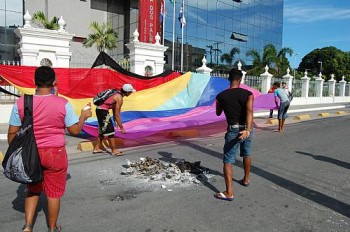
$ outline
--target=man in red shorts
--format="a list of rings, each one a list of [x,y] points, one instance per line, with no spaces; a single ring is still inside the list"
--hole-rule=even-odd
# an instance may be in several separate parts
[[[40,194],[43,190],[47,196],[48,208],[47,220],[49,231],[61,231],[61,227],[57,225],[57,221],[60,208],[60,199],[65,192],[68,161],[65,145],[65,129],[67,128],[70,134],[77,135],[81,130],[86,119],[92,114],[90,109],[82,110],[79,119],[75,114],[72,106],[65,98],[57,96],[51,92],[52,88],[56,85],[56,77],[53,69],[46,66],[41,66],[36,69],[35,74],[35,84],[37,88],[36,95],[33,96],[33,127],[42,167],[43,167],[44,181],[39,184],[27,184],[27,194],[25,200],[25,224],[22,231],[32,231],[34,217],[36,212]],[[24,98],[22,95],[14,105],[10,118],[8,133],[8,144],[12,141],[21,126],[24,114]]]

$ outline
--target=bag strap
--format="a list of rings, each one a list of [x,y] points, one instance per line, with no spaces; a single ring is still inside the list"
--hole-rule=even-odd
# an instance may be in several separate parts
[[[31,120],[31,125],[33,122],[33,95],[29,95],[25,94],[24,97],[24,118],[27,118]]]

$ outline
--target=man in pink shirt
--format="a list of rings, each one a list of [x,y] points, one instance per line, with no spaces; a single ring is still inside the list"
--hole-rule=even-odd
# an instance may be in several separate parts
[[[33,128],[44,176],[44,181],[39,184],[27,184],[27,194],[25,200],[25,224],[22,231],[32,231],[34,217],[39,199],[40,193],[44,190],[48,203],[48,211],[47,220],[49,231],[61,231],[61,227],[57,225],[57,221],[60,208],[60,199],[65,192],[68,161],[65,145],[65,129],[67,128],[68,132],[73,135],[77,135],[81,130],[86,119],[92,114],[90,109],[81,111],[81,116],[78,118],[74,112],[72,106],[65,98],[57,96],[51,92],[57,82],[54,70],[48,66],[37,67],[35,74],[35,84],[37,87],[36,95],[33,96]],[[18,100],[13,107],[9,122],[8,137],[8,143],[10,144],[16,134],[20,129],[24,114],[24,98],[22,95]]]
[[[105,136],[109,138],[108,139],[111,149],[111,154],[114,155],[119,156],[123,155],[122,152],[118,151],[116,147],[114,136],[115,130],[113,126],[112,119],[109,113],[109,110],[112,109],[115,123],[120,129],[121,133],[125,134],[126,132],[122,124],[121,117],[120,118],[121,109],[123,102],[123,97],[127,97],[131,95],[131,93],[136,92],[136,91],[131,84],[124,84],[121,89],[117,93],[110,97],[101,105],[97,106],[96,111],[96,115],[98,120],[99,130],[99,136],[96,144],[93,151],[93,154],[102,153],[106,151],[102,144],[103,139]]]

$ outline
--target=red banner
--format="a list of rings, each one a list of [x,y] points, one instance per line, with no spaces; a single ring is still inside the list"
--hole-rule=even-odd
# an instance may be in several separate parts
[[[158,32],[160,36],[161,35],[160,14],[160,9],[161,1],[163,0],[139,0],[139,19],[138,30],[140,35],[139,38],[140,42],[151,43],[155,43],[155,37]]]

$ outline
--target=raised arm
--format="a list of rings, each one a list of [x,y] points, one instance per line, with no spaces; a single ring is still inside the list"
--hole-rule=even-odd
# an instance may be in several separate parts
[[[113,99],[115,100],[116,104],[116,106],[113,112],[114,116],[114,118],[116,125],[120,128],[121,132],[121,133],[125,134],[126,132],[124,128],[123,127],[120,114],[121,112],[121,108],[123,104],[123,97],[120,95],[118,94],[117,93]]]

